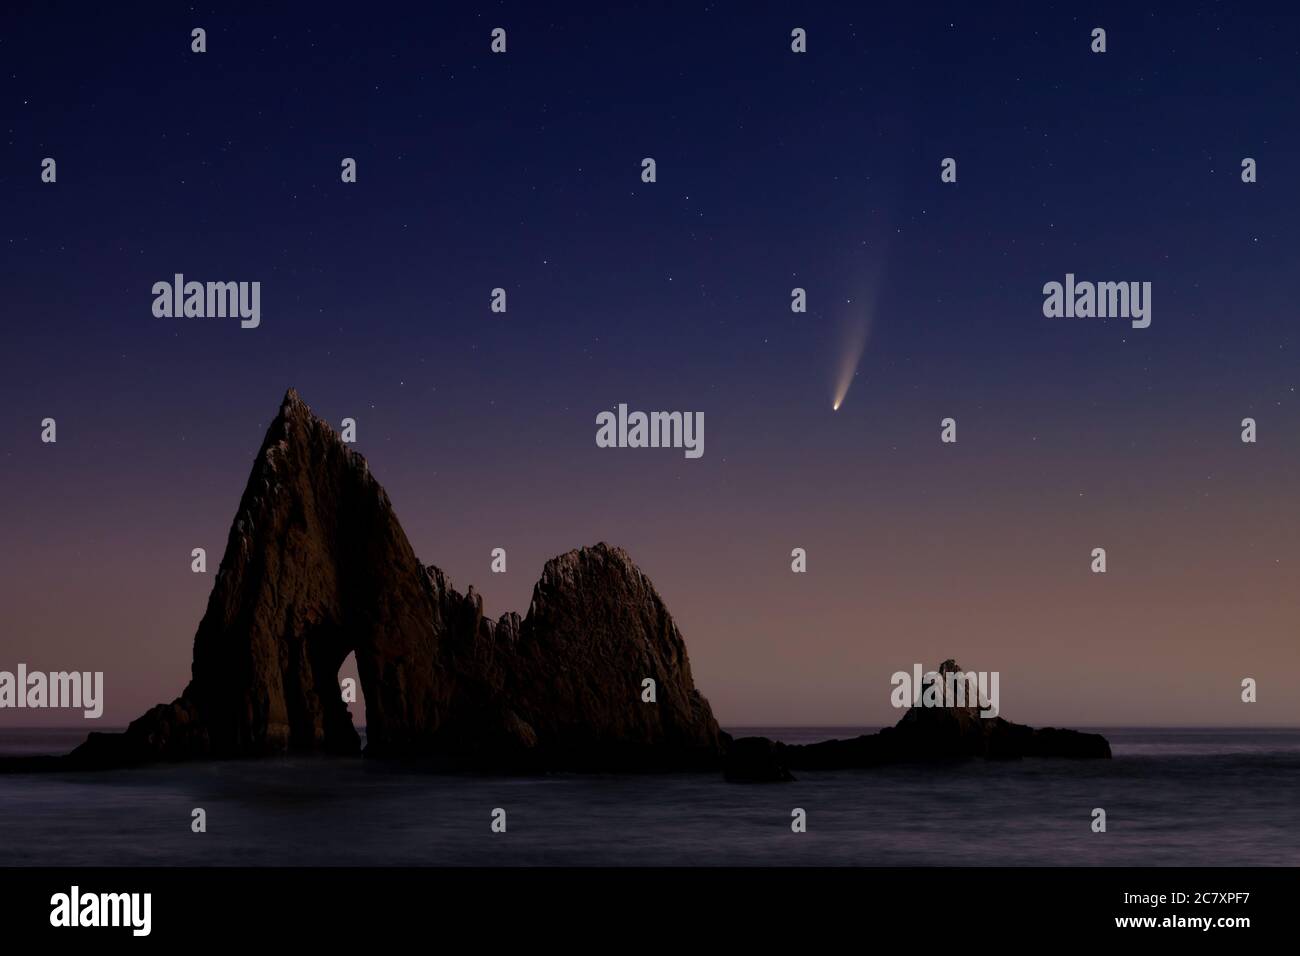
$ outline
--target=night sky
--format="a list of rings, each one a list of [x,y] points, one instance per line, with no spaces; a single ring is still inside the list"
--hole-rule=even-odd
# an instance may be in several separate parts
[[[965,668],[1001,671],[1001,713],[1013,721],[1067,725],[1300,725],[1300,499],[1300,341],[1295,293],[1300,250],[1300,18],[1264,4],[1083,4],[949,5],[617,3],[618,7],[536,4],[307,5],[276,13],[168,6],[11,3],[0,17],[0,528],[0,668],[105,671],[105,727],[122,724],[185,686],[193,640],[254,454],[289,385],[334,426],[348,416],[419,557],[483,592],[489,615],[524,609],[545,559],[600,539],[625,547],[661,591],[688,644],[696,682],[724,726],[893,723],[889,674],[954,656]],[[595,416],[623,401],[633,409],[703,411],[706,453],[596,448]],[[1152,324],[1044,317],[1042,286],[1070,272],[1082,279],[1152,282]],[[261,281],[261,327],[245,331],[236,319],[153,317],[151,286],[180,272],[191,280]],[[830,410],[848,328],[871,328],[844,407]],[[80,714],[0,710],[0,725],[80,722]],[[190,573],[191,548],[208,548],[209,574]],[[1240,703],[1242,677],[1259,680],[1259,703]],[[492,548],[507,548],[508,574],[489,573]],[[790,573],[791,548],[807,548],[808,574]],[[940,419],[957,419],[958,443],[940,443]],[[808,313],[791,313],[791,288],[807,288]],[[1090,573],[1092,548],[1107,548],[1108,573]],[[507,29],[508,53],[489,52],[492,28]],[[790,52],[792,28],[807,29],[808,54]],[[40,442],[42,418],[57,419],[58,444]],[[958,183],[940,183],[942,158],[957,159]],[[342,158],[358,160],[358,183],[340,182]],[[507,289],[508,313],[489,311],[492,288]],[[1241,182],[1242,157],[1258,160],[1258,183]],[[191,53],[191,28],[207,29],[207,53]],[[1239,440],[1245,416],[1258,420],[1258,443]],[[1107,29],[1107,53],[1089,51],[1095,26]],[[40,182],[45,156],[57,159],[57,183]],[[641,182],[642,158],[657,160],[657,183]]]

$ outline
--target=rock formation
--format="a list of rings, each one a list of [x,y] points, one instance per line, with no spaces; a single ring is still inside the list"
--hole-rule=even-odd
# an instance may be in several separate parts
[[[802,745],[789,745],[762,738],[738,738],[727,749],[723,772],[727,779],[742,782],[778,782],[793,779],[792,770],[831,770],[869,767],[892,763],[970,758],[1015,759],[1024,757],[1111,758],[1110,746],[1103,735],[1051,728],[1037,729],[1007,721],[1001,717],[981,717],[977,706],[950,705],[939,707],[911,706],[896,724],[874,734]],[[961,673],[962,669],[951,659],[939,666],[936,674]]]
[[[717,766],[723,739],[706,700],[694,687],[684,641],[651,583],[622,550],[599,544],[548,561],[524,619],[513,613],[489,622],[476,593],[459,594],[439,569],[420,565],[384,492],[360,455],[350,449],[290,389],[257,454],[195,642],[191,682],[175,701],[149,710],[122,734],[95,734],[70,757],[73,764],[94,766],[200,757],[242,757],[298,751],[357,752],[361,743],[340,693],[338,670],[348,654],[354,651],[366,704],[367,754],[379,756],[435,755],[490,765],[589,768]],[[642,679],[656,681],[656,703],[641,702]]]
[[[727,779],[744,782],[792,780],[790,770],[865,767],[904,760],[956,757],[1110,756],[1104,737],[981,719],[973,708],[912,708],[894,727],[873,735],[793,747],[756,737],[734,741],[719,729],[707,701],[694,686],[684,641],[653,585],[622,550],[602,544],[569,552],[546,563],[524,618],[512,613],[490,621],[472,587],[461,595],[438,568],[421,566],[368,464],[289,390],[256,458],[194,644],[192,680],[176,700],[154,707],[119,734],[94,733],[68,757],[0,761],[0,770],[102,768],[154,761],[262,756],[290,752],[359,753],[361,743],[341,694],[337,672],[348,654],[354,652],[366,704],[367,756],[435,758],[451,765],[519,769],[723,769]],[[641,700],[644,679],[655,681],[655,703]]]

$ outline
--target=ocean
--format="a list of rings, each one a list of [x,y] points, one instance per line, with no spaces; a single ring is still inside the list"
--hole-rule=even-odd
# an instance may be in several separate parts
[[[169,866],[284,865],[544,865],[925,866],[940,865],[1159,866],[1300,865],[1300,730],[1101,729],[1114,748],[1112,761],[1024,760],[799,773],[797,782],[781,785],[732,785],[711,774],[497,776],[431,773],[355,759],[305,757],[160,766],[108,772],[0,776],[0,866],[164,865]],[[0,755],[67,752],[85,737],[81,730],[0,730]],[[877,728],[730,728],[738,736],[756,733],[795,743],[873,732]],[[206,810],[206,833],[191,832],[193,809]],[[1093,808],[1106,810],[1107,832],[1092,832]],[[807,831],[791,832],[792,811],[806,812]],[[506,833],[491,832],[496,808],[505,810]]]

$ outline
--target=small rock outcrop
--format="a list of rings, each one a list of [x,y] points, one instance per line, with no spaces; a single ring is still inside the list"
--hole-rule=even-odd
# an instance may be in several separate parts
[[[911,706],[895,725],[869,735],[792,746],[762,738],[740,738],[728,749],[724,763],[724,778],[739,782],[776,781],[789,779],[791,770],[837,770],[906,762],[950,760],[977,757],[989,759],[1017,759],[1026,757],[1111,758],[1110,745],[1103,735],[1051,728],[1037,729],[1010,722],[1001,717],[981,717],[978,706]],[[936,670],[941,681],[948,673],[961,674],[961,668],[950,659]]]

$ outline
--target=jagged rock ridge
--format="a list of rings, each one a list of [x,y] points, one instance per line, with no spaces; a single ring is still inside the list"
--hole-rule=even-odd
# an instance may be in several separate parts
[[[290,389],[256,457],[195,642],[191,682],[174,702],[153,708],[119,735],[94,734],[73,756],[74,762],[97,765],[204,757],[240,757],[298,751],[358,752],[359,738],[340,693],[338,671],[347,654],[354,651],[366,704],[368,753],[381,756],[442,755],[484,762],[555,767],[716,766],[724,741],[706,699],[694,688],[684,642],[656,590],[622,550],[599,544],[548,561],[526,614],[486,620],[479,595],[458,593],[439,569],[420,565],[384,492],[364,462]],[[656,680],[657,703],[641,702],[641,681]]]

